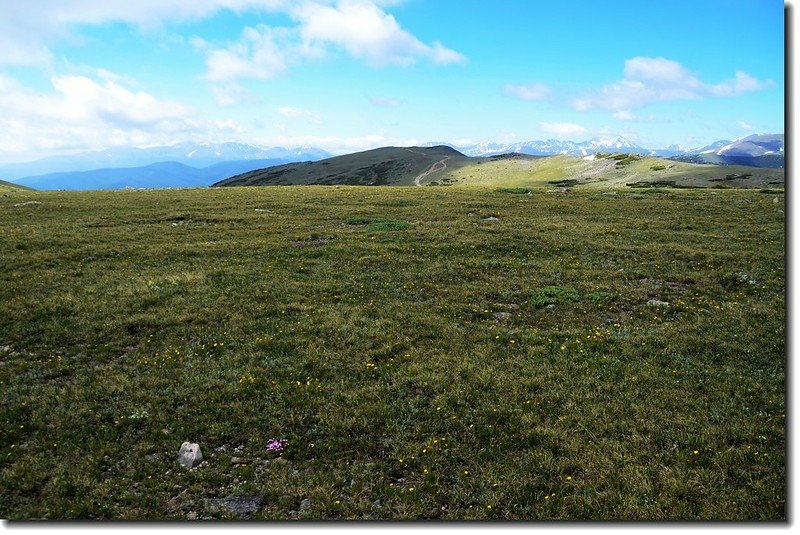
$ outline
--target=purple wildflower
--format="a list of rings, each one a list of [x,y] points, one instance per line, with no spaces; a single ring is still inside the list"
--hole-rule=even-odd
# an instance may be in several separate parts
[[[267,444],[266,448],[268,452],[275,453],[281,453],[285,447],[288,443],[288,439],[270,439]]]

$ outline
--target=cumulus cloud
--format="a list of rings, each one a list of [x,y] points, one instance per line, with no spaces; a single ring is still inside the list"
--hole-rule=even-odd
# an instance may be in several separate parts
[[[60,40],[74,39],[81,26],[115,23],[125,23],[143,27],[156,27],[172,22],[203,20],[223,10],[239,13],[252,12],[284,12],[295,24],[289,27],[277,28],[258,27],[245,29],[240,41],[222,46],[211,43],[198,36],[191,38],[189,43],[208,54],[206,78],[213,81],[253,78],[264,79],[281,72],[293,61],[322,56],[330,49],[342,49],[351,56],[374,66],[395,65],[409,65],[422,58],[439,65],[463,62],[466,57],[439,42],[425,43],[403,28],[385,8],[395,2],[380,0],[190,0],[69,0],[37,0],[26,2],[7,2],[0,18],[0,64],[43,65],[53,60],[49,45]]]
[[[515,97],[524,100],[534,101],[537,100],[546,100],[550,98],[552,94],[552,90],[548,85],[539,83],[534,83],[527,85],[508,85],[504,86],[504,92],[506,95]]]
[[[440,66],[465,61],[464,56],[438,42],[426,44],[401,27],[394,17],[374,2],[363,0],[341,0],[336,3],[318,1],[283,6],[296,25],[289,27],[270,27],[263,25],[245,28],[239,41],[216,47],[199,37],[192,38],[193,45],[206,53],[206,72],[204,77],[211,81],[226,81],[242,79],[267,79],[286,70],[290,65],[324,57],[332,50],[342,50],[350,56],[375,67],[391,65],[408,66],[422,58]]]
[[[208,121],[197,115],[194,110],[180,103],[158,99],[145,91],[134,91],[117,82],[107,79],[95,79],[84,76],[56,76],[51,79],[52,90],[44,93],[32,91],[8,76],[0,75],[0,138],[7,140],[0,149],[8,155],[34,155],[39,151],[80,150],[115,145],[133,145],[172,144],[178,138],[202,134],[233,134],[239,127],[231,121]]]
[[[623,79],[572,100],[571,104],[574,109],[581,111],[592,109],[629,110],[642,107],[654,102],[662,102],[678,100],[693,100],[713,96],[731,96],[772,87],[775,83],[770,80],[760,81],[741,71],[736,72],[734,78],[715,84],[704,83],[678,62],[664,58],[636,57],[626,61],[623,72]]]
[[[329,5],[317,2],[309,2],[301,5],[292,11],[292,16],[300,22],[299,32],[304,43],[310,48],[333,46],[344,50],[353,57],[360,59],[373,66],[398,65],[404,66],[412,64],[419,58],[426,58],[437,64],[459,63],[465,60],[463,55],[436,42],[430,45],[424,43],[400,26],[396,19],[373,2],[362,0],[342,0],[333,5]]]
[[[544,132],[559,137],[569,138],[581,135],[586,133],[587,129],[580,125],[573,123],[547,122],[539,122],[539,128]]]
[[[282,29],[275,29],[263,26],[245,28],[239,41],[225,48],[215,49],[209,49],[206,61],[207,71],[204,76],[208,81],[217,82],[247,78],[258,79],[267,79],[283,71],[287,68],[288,57],[287,50],[283,43],[287,37],[287,32]]]

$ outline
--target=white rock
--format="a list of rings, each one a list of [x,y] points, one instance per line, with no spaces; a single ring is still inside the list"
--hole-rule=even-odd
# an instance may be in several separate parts
[[[179,453],[179,463],[188,468],[193,468],[200,464],[203,460],[203,456],[199,444],[195,443],[184,442],[181,446]]]

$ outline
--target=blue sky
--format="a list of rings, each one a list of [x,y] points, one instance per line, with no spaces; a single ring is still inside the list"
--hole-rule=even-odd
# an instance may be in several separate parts
[[[63,153],[117,146],[149,146],[191,141],[238,141],[273,146],[312,145],[339,154],[388,144],[405,145],[434,141],[465,143],[488,141],[509,142],[551,138],[577,140],[621,135],[652,149],[675,143],[693,147],[759,132],[784,132],[784,3],[776,0],[629,0],[581,1],[491,0],[119,0],[2,0],[0,15],[0,162],[24,161]]]

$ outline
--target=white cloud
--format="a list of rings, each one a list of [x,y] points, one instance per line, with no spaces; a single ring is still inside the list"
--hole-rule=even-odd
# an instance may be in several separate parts
[[[229,107],[247,103],[248,104],[253,104],[258,102],[258,98],[252,93],[239,85],[235,83],[223,83],[221,84],[211,84],[211,91],[217,105],[221,107]]]
[[[16,159],[33,156],[45,151],[85,150],[117,145],[129,145],[140,146],[158,144],[171,144],[193,136],[230,136],[238,131],[238,125],[231,121],[209,121],[199,116],[191,108],[176,102],[161,100],[144,91],[133,91],[119,83],[108,79],[95,79],[84,76],[59,76],[51,78],[52,92],[40,93],[29,90],[10,77],[0,75],[0,137],[4,142],[0,149],[0,157]]]
[[[369,102],[375,106],[380,107],[398,107],[403,105],[404,101],[395,98],[391,98],[378,96],[370,96],[368,98]]]
[[[755,131],[755,129],[752,125],[745,121],[744,121],[739,120],[738,123],[739,127],[744,130],[751,131]]]
[[[527,85],[506,85],[504,88],[504,94],[524,100],[546,100],[550,98],[552,94],[552,90],[548,85],[539,83],[535,83]]]
[[[427,45],[402,28],[393,16],[380,8],[373,2],[362,0],[341,0],[334,5],[327,5],[317,2],[307,2],[292,10],[292,16],[300,22],[299,31],[304,44],[312,48],[323,47],[330,45],[343,49],[356,58],[360,59],[373,66],[397,65],[406,66],[412,64],[419,58],[426,58],[437,64],[459,63],[465,60],[463,55],[436,42],[431,45]]]
[[[207,71],[204,77],[213,82],[225,81],[246,78],[265,79],[283,71],[287,68],[287,49],[282,42],[288,37],[287,32],[283,29],[275,29],[263,26],[245,28],[239,41],[224,49],[209,49],[206,61]]]
[[[333,154],[343,154],[389,146],[412,146],[419,145],[421,141],[415,138],[399,138],[387,136],[381,132],[377,134],[368,134],[357,136],[325,136],[303,135],[276,135],[254,138],[252,142],[265,146],[281,146],[286,147],[311,146],[321,148]]]
[[[23,2],[4,2],[0,19],[0,64],[44,65],[52,61],[53,55],[49,47],[56,42],[75,39],[82,26],[123,23],[149,28],[172,22],[203,20],[225,9],[239,13],[264,12],[279,12],[287,14],[296,24],[288,28],[246,28],[240,41],[225,47],[216,46],[199,36],[189,39],[188,43],[207,54],[207,79],[217,81],[244,78],[268,78],[285,69],[288,64],[298,60],[321,56],[331,47],[343,49],[350,55],[371,65],[408,65],[421,58],[442,65],[466,61],[464,56],[438,42],[426,44],[403,28],[384,8],[396,2],[380,0],[105,0],[34,0]],[[283,39],[276,38],[275,32],[280,33]]]
[[[288,118],[301,118],[316,124],[321,124],[321,118],[318,112],[312,110],[287,106],[283,106],[275,109],[276,113]]]
[[[634,121],[638,119],[638,116],[626,110],[618,110],[614,112],[613,117],[621,121]]]
[[[571,104],[574,109],[581,111],[597,108],[615,110],[628,110],[645,106],[650,103],[680,100],[692,100],[712,96],[730,96],[763,89],[775,85],[771,80],[760,81],[741,71],[737,71],[734,78],[718,84],[707,84],[696,77],[678,62],[663,58],[635,57],[625,62],[623,79],[604,86],[598,90],[572,100]]]
[[[22,2],[3,2],[0,24],[0,64],[23,65],[41,65],[49,63],[53,56],[49,48],[54,42],[75,39],[74,33],[80,26],[113,23],[126,23],[144,27],[157,27],[168,21],[202,20],[223,9],[241,12],[248,10],[268,10],[285,9],[290,3],[286,0],[104,0],[30,0]]]
[[[587,129],[577,124],[573,123],[543,122],[539,123],[539,127],[543,132],[560,137],[569,138],[587,133]]]

